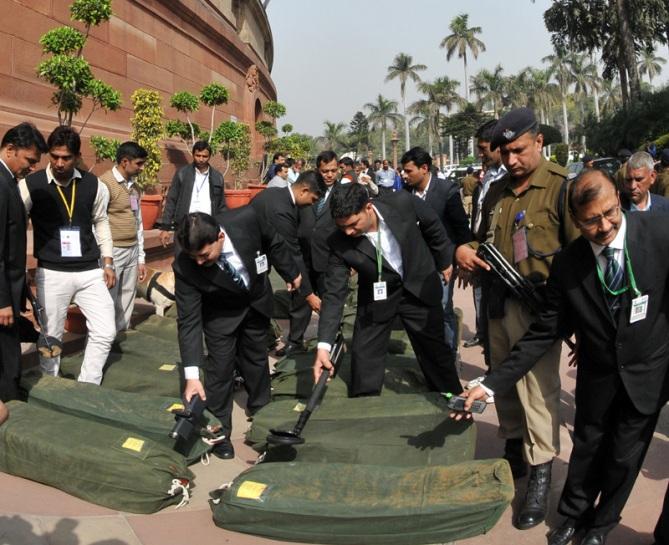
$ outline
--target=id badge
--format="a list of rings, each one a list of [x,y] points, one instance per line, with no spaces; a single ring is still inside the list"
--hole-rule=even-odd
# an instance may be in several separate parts
[[[130,203],[131,209],[133,212],[137,212],[139,208],[138,196],[134,195],[130,195]]]
[[[261,274],[267,272],[268,270],[268,262],[266,254],[262,254],[264,255],[259,255],[255,259],[257,274]]]
[[[516,264],[528,258],[528,254],[527,233],[525,227],[522,227],[516,230],[512,236],[513,247],[514,263]]]
[[[633,299],[632,301],[630,315],[630,323],[634,323],[645,319],[647,314],[648,304],[649,299],[648,295],[643,295]]]
[[[382,301],[387,299],[387,287],[385,281],[374,282],[373,287],[374,297],[374,301]]]
[[[78,227],[64,227],[60,229],[61,257],[82,257],[81,247],[80,230]]]

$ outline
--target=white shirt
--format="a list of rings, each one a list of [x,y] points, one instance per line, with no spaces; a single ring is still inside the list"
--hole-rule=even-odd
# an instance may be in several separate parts
[[[481,222],[482,203],[492,183],[503,177],[508,172],[503,164],[498,167],[491,167],[487,169],[482,182],[482,187],[477,200],[477,214],[475,218],[473,232],[477,233]]]
[[[403,279],[403,271],[401,247],[380,213],[374,205],[373,207],[378,219],[378,231],[365,233],[365,235],[375,248],[377,244],[377,237],[380,233],[380,238],[382,254],[385,259],[394,271],[395,270]],[[331,343],[320,341],[317,345],[317,349],[324,349],[331,352]]]
[[[621,224],[618,232],[615,238],[608,246],[615,249],[614,257],[622,269],[625,265],[624,248],[626,229],[626,221],[623,213]],[[607,260],[603,253],[606,246],[603,246],[590,241],[590,246],[602,272],[605,273],[607,265]]]
[[[109,192],[105,184],[97,179],[98,185],[96,196],[94,200],[92,212],[92,222],[96,239],[101,253],[101,257],[113,258],[113,242],[107,214],[107,210],[110,197]],[[66,187],[75,179],[81,179],[83,175],[76,169],[73,170],[72,178],[66,183],[59,182],[53,175],[50,164],[46,168],[46,174],[48,183],[53,183],[62,187]],[[19,188],[21,195],[27,214],[30,214],[32,207],[32,200],[25,179],[19,181]]]
[[[300,173],[295,171],[291,168],[289,168],[288,173],[288,179],[290,184],[294,183],[297,179],[299,177]]]
[[[141,208],[139,205],[139,194],[137,193],[138,202],[137,203],[137,210],[133,212],[136,218],[137,234],[138,258],[138,264],[145,264],[144,238],[143,233],[143,226],[141,212]],[[112,173],[117,182],[122,185],[126,185],[129,193],[131,189],[134,184],[134,179],[126,180],[115,165],[112,169]]]
[[[208,168],[206,172],[202,173],[195,166],[195,176],[189,209],[189,213],[198,212],[202,212],[211,215],[212,212],[211,199],[209,187],[209,182],[210,168]]]
[[[237,271],[240,275],[246,287],[248,288],[250,284],[250,276],[240,256],[236,250],[232,241],[224,229],[221,226],[221,230],[225,235],[221,256],[225,258]],[[184,367],[184,376],[186,380],[199,380],[199,367],[196,365],[188,365]],[[217,261],[217,266],[220,266]]]
[[[287,187],[290,185],[288,181],[277,175],[270,180],[270,181],[267,185],[268,189],[270,187]]]

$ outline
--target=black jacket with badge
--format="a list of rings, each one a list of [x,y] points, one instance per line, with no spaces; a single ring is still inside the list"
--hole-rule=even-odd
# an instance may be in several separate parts
[[[184,252],[178,254],[173,264],[175,275],[175,295],[178,312],[179,338],[182,361],[200,365],[203,361],[202,340],[203,323],[216,317],[223,326],[220,334],[231,334],[237,328],[251,307],[270,320],[272,314],[273,296],[267,272],[258,274],[255,261],[259,254],[267,256],[284,280],[293,281],[299,273],[294,260],[282,237],[269,225],[262,223],[251,206],[228,210],[216,217],[239,254],[249,274],[250,280],[249,289],[243,289],[235,283],[231,276],[222,271],[218,265],[200,266]]]
[[[25,209],[14,176],[0,162],[0,308],[11,306],[16,318],[24,307],[26,259],[26,228],[27,222]]]
[[[366,236],[350,237],[341,231],[334,231],[327,240],[330,254],[319,323],[319,340],[333,343],[339,324],[347,292],[348,280],[351,268],[356,270],[358,275],[358,317],[368,317],[373,321],[384,321],[396,314],[402,291],[406,290],[422,304],[428,306],[441,305],[442,293],[442,280],[439,272],[449,267],[452,262],[452,249],[438,215],[425,202],[402,190],[373,201],[401,248],[404,279],[383,259],[382,279],[387,284],[387,300],[374,302],[373,285],[378,280],[376,249]]]
[[[173,178],[167,194],[163,214],[160,222],[164,229],[173,230],[182,218],[189,213],[195,178],[195,164],[190,164],[179,169]],[[216,216],[226,209],[224,190],[224,176],[210,165],[208,181],[211,204],[211,215]]]

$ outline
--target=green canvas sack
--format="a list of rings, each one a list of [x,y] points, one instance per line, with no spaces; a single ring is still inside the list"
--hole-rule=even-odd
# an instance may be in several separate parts
[[[194,478],[182,455],[146,437],[111,426],[13,400],[8,405],[11,415],[10,419],[0,427],[0,471],[56,487],[81,499],[113,509],[135,513],[152,513],[171,505],[178,504],[187,496],[185,488]]]
[[[443,397],[436,393],[410,394],[387,397],[329,398],[327,392],[321,406],[313,413],[302,434],[306,441],[304,445],[292,447],[273,447],[267,449],[266,438],[271,429],[291,430],[305,404],[296,400],[286,399],[272,402],[256,413],[246,438],[258,452],[267,452],[267,461],[280,461],[341,462],[363,464],[378,459],[381,452],[384,464],[401,466],[446,465],[468,461],[474,458],[476,442],[476,426],[470,421],[455,421],[449,418],[449,410]]]
[[[164,397],[124,392],[61,378],[35,374],[27,374],[21,379],[21,386],[27,393],[29,405],[35,406],[112,426],[125,431],[140,434],[167,448],[173,449],[185,456],[187,463],[191,464],[200,460],[201,456],[209,452],[212,447],[196,435],[187,443],[180,441],[176,442],[169,435],[176,421],[172,411],[184,409],[180,398]],[[204,416],[207,425],[220,426],[220,421],[206,410]]]
[[[414,545],[450,542],[482,534],[491,529],[515,496],[513,481],[508,463],[503,460],[483,460],[448,466],[417,467],[411,468],[380,465],[357,465],[334,463],[265,463],[254,466],[238,476],[229,488],[213,494],[219,498],[211,502],[215,525],[229,530],[277,539],[301,542],[343,545]]]

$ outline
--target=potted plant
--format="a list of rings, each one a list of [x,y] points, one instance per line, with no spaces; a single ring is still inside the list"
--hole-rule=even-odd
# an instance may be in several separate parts
[[[144,230],[152,229],[161,212],[162,196],[155,191],[159,182],[158,177],[162,162],[160,149],[158,145],[164,134],[163,118],[164,114],[161,104],[161,97],[157,91],[146,89],[137,89],[131,96],[134,114],[131,120],[133,130],[132,139],[145,149],[148,154],[144,169],[137,177],[137,185],[143,193],[140,202]]]
[[[241,177],[247,170],[249,166],[251,147],[250,131],[248,125],[242,122],[228,121],[220,124],[214,132],[212,141],[215,147],[225,159],[226,165],[224,176],[231,170],[234,177],[234,189],[225,189],[226,205],[230,208],[234,208],[248,204],[257,191],[241,188]]]

